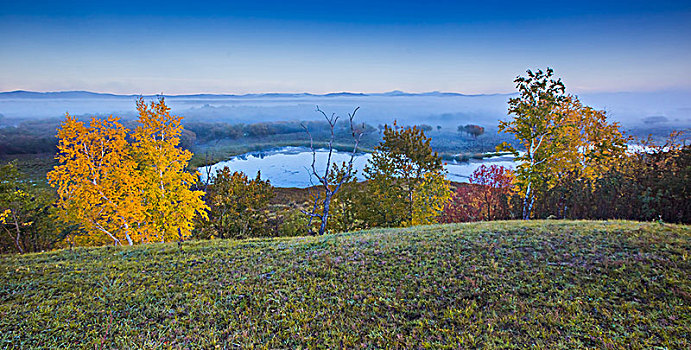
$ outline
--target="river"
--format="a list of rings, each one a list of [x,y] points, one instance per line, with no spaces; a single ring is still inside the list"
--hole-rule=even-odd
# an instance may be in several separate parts
[[[256,176],[257,171],[261,171],[261,179],[270,181],[273,186],[280,187],[292,187],[303,188],[311,186],[310,178],[312,158],[312,153],[307,147],[283,147],[262,151],[252,152],[232,157],[228,160],[204,167],[199,168],[202,181],[206,180],[209,174],[213,174],[227,165],[233,171],[240,171],[251,177]],[[483,164],[488,165],[498,165],[513,168],[514,164],[513,156],[507,155],[481,159],[472,159],[467,162],[444,161],[448,180],[459,182],[467,182],[472,172]],[[354,167],[357,171],[357,176],[363,180],[362,171],[371,157],[370,153],[358,153],[354,160]],[[316,151],[316,167],[319,173],[323,173],[328,153],[324,148]],[[334,152],[332,156],[332,162],[340,163],[348,160],[351,155],[347,152]],[[317,180],[313,179],[315,185]]]

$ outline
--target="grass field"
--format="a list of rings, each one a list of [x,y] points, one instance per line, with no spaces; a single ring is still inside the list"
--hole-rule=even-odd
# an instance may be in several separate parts
[[[177,244],[156,244],[132,247],[84,248],[43,253],[0,257],[0,348],[50,347],[57,348],[472,348],[651,348],[691,349],[691,227],[637,222],[536,221],[479,223],[376,230],[326,236],[234,241],[226,240],[185,242],[180,250]]]

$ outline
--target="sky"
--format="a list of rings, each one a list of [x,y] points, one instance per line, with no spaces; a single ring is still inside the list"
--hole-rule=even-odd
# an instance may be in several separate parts
[[[297,1],[68,1],[26,1],[0,0],[0,91],[26,90],[47,91],[82,90],[123,94],[157,94],[296,92],[380,92],[399,90],[411,92],[444,91],[473,94],[514,92],[513,79],[527,70],[552,67],[571,92],[601,92],[691,90],[691,1],[470,1]]]

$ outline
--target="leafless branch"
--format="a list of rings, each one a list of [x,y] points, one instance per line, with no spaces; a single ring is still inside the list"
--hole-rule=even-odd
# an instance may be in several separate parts
[[[318,190],[316,195],[311,193],[314,205],[311,212],[302,211],[310,217],[309,224],[311,225],[312,218],[316,217],[321,219],[321,224],[319,234],[323,234],[328,220],[330,203],[332,198],[346,181],[351,177],[354,159],[356,154],[363,131],[356,131],[354,124],[354,117],[359,108],[348,114],[351,132],[354,142],[354,146],[348,164],[347,169],[343,177],[339,179],[333,184],[328,183],[332,164],[332,158],[334,150],[335,130],[339,118],[335,113],[329,116],[317,106],[316,111],[322,114],[329,126],[330,132],[330,137],[328,143],[328,154],[323,176],[320,176],[316,168],[316,152],[312,135],[304,124],[301,125],[310,139],[310,148],[312,152],[312,159],[310,177],[310,183],[312,183],[312,176],[316,177],[324,189],[324,197],[322,201],[321,196],[321,192]],[[320,204],[322,207],[322,214],[317,214]]]

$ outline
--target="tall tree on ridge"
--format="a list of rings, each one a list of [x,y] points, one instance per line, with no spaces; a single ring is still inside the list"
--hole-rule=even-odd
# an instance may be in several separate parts
[[[130,245],[145,239],[137,229],[145,220],[141,202],[141,191],[142,179],[136,169],[138,164],[131,158],[129,145],[126,140],[127,130],[112,116],[105,119],[92,118],[89,127],[68,114],[57,134],[59,139],[57,159],[60,164],[47,174],[51,186],[57,187],[59,216],[62,221],[79,223],[87,232],[87,237],[79,237],[80,243],[100,245],[110,241],[117,246],[125,241]]]
[[[133,133],[133,152],[142,175],[144,203],[147,227],[151,236],[160,242],[179,240],[183,240],[190,236],[195,215],[206,217],[208,208],[202,200],[203,192],[190,190],[196,180],[195,176],[185,171],[192,153],[178,147],[182,130],[181,117],[171,115],[169,107],[165,105],[164,97],[147,105],[141,97],[137,102],[140,126]]]

